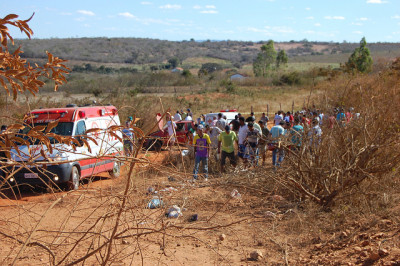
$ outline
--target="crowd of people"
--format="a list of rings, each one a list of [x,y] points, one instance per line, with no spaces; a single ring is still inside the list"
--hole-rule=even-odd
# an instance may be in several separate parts
[[[193,114],[189,108],[186,113],[178,110],[174,115],[168,113],[166,117],[167,122],[164,129],[168,132],[168,148],[173,147],[176,140],[177,121],[193,121],[193,128],[191,128],[187,137],[189,149],[194,152],[194,161],[193,178],[198,179],[201,164],[203,177],[208,179],[208,158],[213,155],[219,162],[221,172],[225,172],[225,166],[228,158],[232,167],[236,167],[241,162],[244,169],[266,165],[267,151],[272,151],[272,165],[275,170],[282,166],[288,148],[293,152],[297,152],[306,147],[312,151],[317,149],[321,142],[322,134],[322,128],[331,129],[336,126],[345,126],[351,119],[360,117],[351,107],[345,112],[343,108],[336,108],[330,113],[326,115],[318,109],[304,109],[295,113],[278,111],[272,120],[263,112],[258,120],[252,111],[247,118],[239,113],[229,122],[223,112],[211,121],[206,122],[204,114],[193,120]],[[127,140],[127,152],[133,150]],[[131,117],[128,117],[127,125],[133,122]]]
[[[346,112],[341,108],[337,108],[327,115],[316,109],[310,110],[304,109],[295,113],[279,111],[275,114],[273,121],[270,121],[266,114],[262,113],[258,120],[253,112],[246,118],[239,113],[234,120],[228,122],[224,117],[223,113],[218,114],[218,119],[210,124],[206,124],[204,120],[200,117],[195,125],[192,144],[194,148],[195,165],[193,171],[193,178],[198,180],[200,164],[202,164],[204,178],[208,179],[208,159],[212,154],[219,160],[221,172],[224,172],[227,159],[228,159],[232,167],[236,167],[239,159],[242,163],[244,168],[262,166],[266,164],[267,152],[268,150],[272,151],[272,165],[274,169],[280,168],[285,156],[285,151],[289,148],[293,152],[298,152],[303,147],[310,149],[310,151],[317,149],[321,142],[322,134],[322,128],[332,129],[335,125],[341,126],[345,126],[351,119],[360,117],[358,113],[353,113],[352,107]]]

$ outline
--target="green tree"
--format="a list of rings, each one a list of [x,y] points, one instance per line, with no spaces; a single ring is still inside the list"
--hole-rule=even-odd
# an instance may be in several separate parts
[[[288,61],[288,57],[285,51],[286,50],[280,50],[278,53],[277,57],[276,58],[276,67],[278,68],[282,65],[287,65]]]
[[[367,73],[371,71],[373,62],[370,52],[370,51],[367,47],[367,43],[365,39],[365,37],[363,37],[360,42],[360,46],[354,50],[354,51],[349,58],[347,63],[346,64],[346,68],[349,70],[355,70],[362,73]]]
[[[168,62],[171,66],[171,68],[175,68],[181,64],[181,63],[178,57],[172,57],[174,58],[170,58],[168,61]]]
[[[277,54],[274,47],[274,43],[271,39],[267,42],[268,43],[261,46],[261,51],[257,56],[257,57],[253,63],[253,71],[256,77],[257,76],[267,76],[268,70],[270,70],[275,63]]]

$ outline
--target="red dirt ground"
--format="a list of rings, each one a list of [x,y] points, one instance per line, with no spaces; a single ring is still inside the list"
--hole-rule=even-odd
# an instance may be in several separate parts
[[[159,229],[164,225],[167,230],[142,236],[116,240],[114,247],[115,252],[111,259],[111,264],[121,265],[142,263],[146,265],[160,264],[165,265],[309,265],[400,265],[400,230],[399,223],[400,205],[395,206],[382,216],[356,216],[340,220],[311,206],[299,208],[282,197],[271,194],[262,196],[245,185],[236,186],[229,183],[229,175],[212,178],[208,181],[190,182],[190,168],[187,175],[174,174],[173,170],[163,168],[162,163],[169,151],[143,157],[152,162],[151,166],[138,166],[133,178],[126,211],[121,219],[120,231],[136,222],[138,227]],[[122,176],[116,180],[104,177],[82,185],[79,190],[71,192],[48,193],[43,191],[25,191],[19,200],[0,199],[0,231],[10,235],[16,239],[0,235],[0,262],[4,265],[12,263],[22,246],[15,239],[26,241],[31,231],[38,225],[29,243],[40,242],[50,248],[56,257],[56,263],[77,240],[76,234],[68,234],[68,238],[60,234],[56,236],[51,231],[75,232],[79,236],[78,232],[87,230],[102,213],[115,213],[122,201],[122,194],[127,180],[125,168]],[[19,265],[48,265],[52,261],[45,249],[32,244],[26,246],[15,261]],[[148,186],[158,190],[165,203],[165,208],[151,210],[144,207],[152,196],[147,194]],[[84,255],[91,250],[89,246],[97,244],[88,238],[79,243],[80,248],[71,253],[61,264],[67,264]],[[176,219],[169,219],[164,216],[165,209],[174,204],[179,205],[183,210],[183,216]],[[87,259],[84,264],[100,264],[101,256],[97,255]],[[258,249],[264,256],[252,261],[250,254]],[[241,198],[232,198],[230,194],[233,189],[237,189],[241,194]],[[251,180],[251,174],[243,171],[243,180]],[[198,221],[188,222],[193,213],[198,215]],[[162,188],[174,187],[177,191],[162,192]],[[108,235],[109,222],[100,231]],[[58,198],[59,202],[49,209],[52,203]],[[268,167],[256,171],[270,171]]]

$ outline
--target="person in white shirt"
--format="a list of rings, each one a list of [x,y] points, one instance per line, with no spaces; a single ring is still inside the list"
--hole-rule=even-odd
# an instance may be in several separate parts
[[[218,116],[218,121],[216,122],[216,126],[220,129],[222,130],[220,131],[224,131],[226,125],[226,121],[223,117],[222,113],[219,113]]]
[[[275,125],[279,125],[280,121],[283,120],[283,114],[282,116],[281,111],[277,111],[279,112],[275,114],[274,121]]]
[[[244,158],[246,147],[246,146],[244,143],[245,140],[247,136],[248,128],[246,123],[244,117],[240,117],[239,120],[240,127],[238,133],[238,157],[242,158],[245,163],[248,161],[246,160],[248,159]]]
[[[166,119],[167,119],[167,123],[165,127],[163,128],[168,130],[168,144],[167,144],[170,148],[171,149],[175,142],[175,133],[176,127],[177,127],[175,122],[173,120],[172,122],[171,115],[169,114],[167,114]]]
[[[178,110],[174,116],[174,121],[178,121],[182,120],[182,118],[179,112]]]
[[[192,117],[188,114],[185,119],[185,121],[193,121]]]

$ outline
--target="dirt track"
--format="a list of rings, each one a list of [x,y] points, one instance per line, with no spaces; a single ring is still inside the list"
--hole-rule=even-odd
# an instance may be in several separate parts
[[[377,217],[343,220],[350,232],[332,231],[336,227],[329,213],[313,213],[312,207],[307,213],[282,197],[275,197],[271,189],[271,194],[260,194],[250,187],[254,179],[261,177],[246,171],[240,177],[246,185],[235,186],[230,184],[229,177],[210,178],[208,182],[201,181],[192,184],[180,176],[170,179],[159,168],[164,157],[168,152],[146,156],[155,164],[146,168],[137,167],[126,207],[120,223],[119,233],[128,228],[137,228],[125,238],[115,239],[114,252],[110,259],[111,264],[137,264],[142,262],[146,265],[162,264],[205,265],[216,265],[271,264],[275,265],[290,264],[338,265],[346,263],[368,263],[370,254],[378,251],[378,244],[387,249],[389,254],[382,257],[379,261],[400,261],[399,236],[397,232],[400,228],[394,214],[400,215],[400,206],[387,215],[386,219]],[[48,265],[53,259],[46,250],[31,243],[41,243],[53,251],[57,263],[66,264],[82,257],[97,246],[103,239],[95,234],[100,233],[107,237],[115,221],[112,217],[96,227],[97,218],[115,213],[122,202],[122,194],[126,178],[123,174],[119,179],[102,178],[82,185],[78,191],[69,192],[47,193],[43,191],[26,192],[20,200],[1,199],[0,204],[0,232],[6,232],[9,236],[0,236],[0,260],[3,265],[12,263],[15,257],[22,247],[21,243],[25,242],[33,231],[29,244],[19,255],[16,263],[20,265]],[[144,208],[152,197],[147,193],[150,186],[156,189],[162,197],[166,207],[152,210]],[[163,213],[173,204],[179,205],[183,210],[183,216],[177,219],[167,219]],[[254,262],[250,257],[250,252],[258,249],[264,255]],[[85,260],[86,264],[101,264],[101,256],[92,257]],[[65,260],[60,260],[76,242],[79,248],[72,251]],[[236,188],[241,194],[241,198],[232,198],[230,192]],[[80,242],[78,237],[85,231],[93,232]],[[189,221],[193,214],[198,214],[198,221],[193,222]],[[260,173],[269,171],[267,167],[254,171]],[[134,236],[135,232],[147,233],[140,237]],[[170,186],[177,190],[162,191]]]

